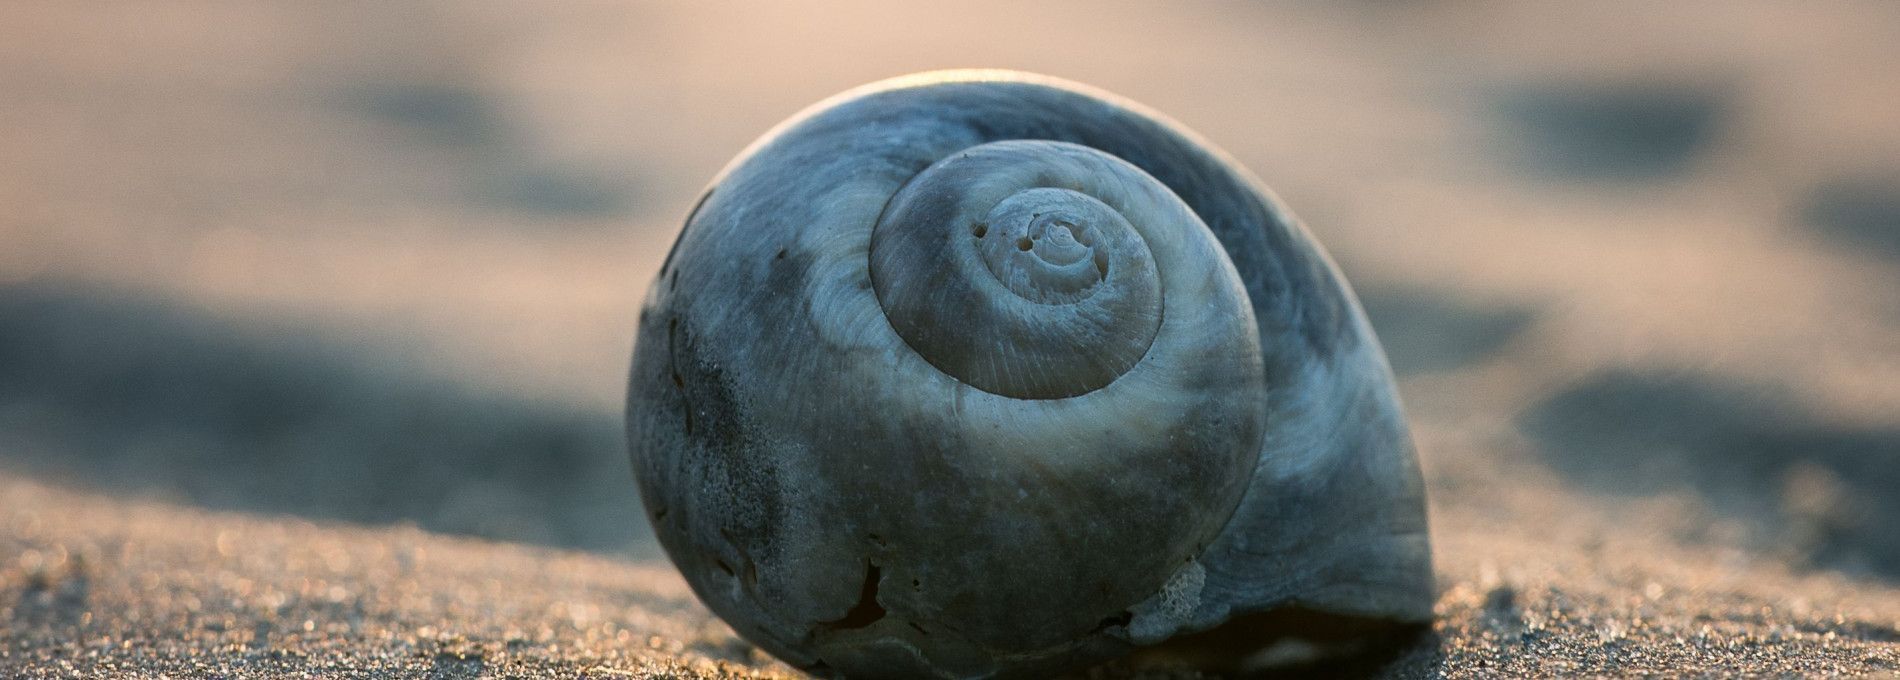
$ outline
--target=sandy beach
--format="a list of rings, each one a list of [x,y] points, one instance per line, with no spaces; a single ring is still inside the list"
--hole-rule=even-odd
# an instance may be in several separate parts
[[[752,139],[810,103],[865,82],[927,69],[1002,66],[1101,86],[1166,113],[1222,147],[1274,189],[1330,251],[1360,296],[1397,372],[1427,481],[1440,596],[1435,625],[1402,643],[1294,672],[1391,676],[1862,675],[1900,672],[1900,308],[1900,6],[1887,3],[1465,3],[739,6],[417,2],[304,4],[262,2],[179,5],[34,3],[0,9],[0,669],[0,676],[42,677],[795,677],[699,606],[652,539],[630,476],[620,414],[638,303],[702,186]],[[1097,677],[1195,677],[1121,662],[1092,672]]]

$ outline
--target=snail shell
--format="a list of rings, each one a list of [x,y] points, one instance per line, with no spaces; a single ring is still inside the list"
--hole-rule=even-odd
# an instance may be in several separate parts
[[[1390,622],[1429,621],[1433,595],[1423,496],[1411,442],[1383,354],[1350,290],[1313,238],[1246,172],[1181,127],[1114,96],[1037,75],[987,71],[922,74],[867,86],[819,104],[763,136],[722,172],[692,212],[643,305],[630,381],[627,431],[644,503],[661,543],[698,595],[745,638],[812,673],[856,676],[1021,677],[1057,671],[1217,628],[1244,629],[1255,617],[1290,608]]]

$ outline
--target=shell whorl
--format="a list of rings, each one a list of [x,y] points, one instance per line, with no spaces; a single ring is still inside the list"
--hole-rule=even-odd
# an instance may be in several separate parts
[[[931,165],[892,197],[872,236],[870,273],[879,300],[897,333],[933,366],[964,382],[994,394],[1030,400],[1073,397],[1099,389],[1124,374],[1148,352],[1163,321],[1162,280],[1149,238],[1174,240],[1199,221],[1167,188],[1127,162],[1079,145],[1044,141],[1007,141],[974,146]]]

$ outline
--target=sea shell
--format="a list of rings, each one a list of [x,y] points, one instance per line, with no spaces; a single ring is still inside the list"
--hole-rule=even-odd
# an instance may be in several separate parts
[[[1071,83],[1017,72],[970,71],[923,74],[870,85],[822,102],[769,132],[723,170],[693,210],[646,297],[632,364],[627,415],[634,470],[659,541],[700,597],[742,636],[789,663],[821,675],[1030,678],[1144,648],[1188,648],[1219,635],[1223,664],[1274,642],[1261,622],[1286,611],[1400,624],[1430,620],[1433,591],[1422,488],[1409,435],[1384,356],[1347,284],[1308,232],[1247,172],[1182,127],[1123,99]]]

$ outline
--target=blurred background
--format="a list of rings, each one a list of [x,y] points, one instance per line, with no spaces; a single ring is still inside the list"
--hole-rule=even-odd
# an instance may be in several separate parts
[[[638,302],[699,189],[755,136],[810,103],[863,82],[934,68],[1005,66],[1098,85],[1162,110],[1222,146],[1273,187],[1331,251],[1359,292],[1394,364],[1418,434],[1442,554],[1499,531],[1588,547],[1609,532],[1632,532],[1872,579],[1900,581],[1900,7],[1900,3],[1524,3],[1364,1],[1322,4],[681,4],[478,2],[7,3],[0,11],[0,475],[215,508],[437,531],[643,557],[657,556],[631,483],[619,413]]]

